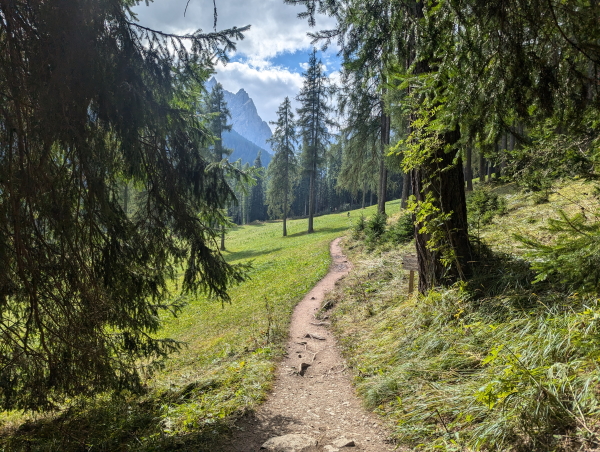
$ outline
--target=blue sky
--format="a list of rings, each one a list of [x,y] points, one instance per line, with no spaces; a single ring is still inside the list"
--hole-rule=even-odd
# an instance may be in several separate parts
[[[302,85],[302,65],[308,61],[308,56],[312,48],[311,39],[305,34],[311,30],[306,21],[296,17],[303,8],[283,4],[283,0],[216,0],[218,13],[218,29],[240,26],[252,25],[244,40],[238,43],[237,52],[231,56],[231,61],[226,65],[218,65],[216,77],[228,91],[236,92],[243,87],[253,99],[260,115],[267,122],[276,119],[275,111],[287,95],[293,100]],[[200,29],[211,32],[213,24],[213,0],[190,0],[184,18],[184,13],[188,0],[155,0],[147,7],[143,1],[134,10],[137,14],[141,24],[166,32],[177,33],[187,33]],[[335,81],[339,68],[339,60],[336,55],[337,49],[333,46],[320,55],[327,72]],[[316,29],[328,29],[336,25],[329,17],[318,17]]]

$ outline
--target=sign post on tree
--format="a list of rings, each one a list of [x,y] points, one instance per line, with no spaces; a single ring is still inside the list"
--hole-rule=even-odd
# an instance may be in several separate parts
[[[409,295],[413,293],[414,289],[414,278],[415,272],[418,272],[418,263],[416,254],[408,254],[402,257],[402,265],[403,269],[409,271],[409,286],[408,291]]]

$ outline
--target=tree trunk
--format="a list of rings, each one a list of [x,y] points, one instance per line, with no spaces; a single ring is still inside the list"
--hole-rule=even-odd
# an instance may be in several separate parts
[[[468,237],[468,228],[462,162],[460,158],[454,163],[454,154],[444,152],[445,146],[441,145],[436,151],[429,162],[414,170],[412,176],[413,192],[418,201],[424,201],[428,192],[432,192],[436,198],[435,207],[439,208],[441,214],[450,214],[449,218],[441,225],[444,243],[438,244],[453,254],[453,261],[447,266],[442,265],[441,259],[444,255],[444,250],[432,250],[426,245],[433,237],[428,233],[419,233],[424,224],[417,224],[415,233],[419,272],[419,292],[424,293],[440,284],[449,284],[470,275],[470,266],[468,262],[472,260],[470,243]],[[457,142],[460,137],[460,131],[447,132],[443,137],[442,143],[451,145]]]
[[[409,194],[410,186],[410,175],[408,174],[403,174],[402,194],[401,195],[401,208],[406,210],[407,206],[407,202]]]
[[[465,172],[464,172],[466,180],[466,191],[473,191],[473,185],[472,181],[473,177],[472,162],[472,148],[470,145],[466,147],[466,155]]]
[[[316,166],[316,162],[312,166],[312,170],[310,175],[309,190],[309,204],[308,233],[314,233],[313,220],[315,204],[315,186]]]
[[[366,181],[363,186],[362,197],[362,207],[360,208],[364,209],[365,208],[366,196],[366,189],[367,191],[366,184],[367,186]]]
[[[286,224],[287,216],[287,209],[288,211],[287,202],[288,196],[287,189],[284,195],[284,200],[283,219],[283,237],[287,237],[287,228]]]
[[[486,167],[486,162],[483,154],[483,150],[481,149],[480,149],[479,154],[479,177],[480,183],[485,183]]]
[[[129,186],[128,182],[125,182],[123,194],[123,209],[126,216],[128,216],[129,208]]]
[[[389,144],[390,136],[390,116],[384,113],[384,104],[381,100],[381,106],[382,110],[381,117],[381,150],[380,161],[379,178],[378,201],[378,207],[377,209],[378,213],[385,214],[385,207],[387,191],[387,169],[385,166],[385,155],[386,149]]]
[[[415,225],[415,237],[419,270],[419,292],[423,293],[441,283],[450,283],[458,279],[467,278],[470,274],[470,267],[468,263],[472,259],[468,231],[465,192],[465,183],[461,159],[454,163],[454,152],[445,152],[446,145],[453,145],[460,139],[460,130],[454,130],[441,135],[441,145],[433,151],[428,161],[413,170],[412,175],[413,194],[419,202],[425,201],[427,194],[432,193],[435,206],[440,209],[440,214],[449,216],[441,223],[436,223],[443,234],[442,243],[434,243],[454,255],[449,265],[442,265],[442,258],[448,258],[448,254],[439,249],[430,250],[427,245],[432,238],[429,233],[421,232],[424,225],[420,223]],[[424,2],[413,0],[410,4],[410,14],[419,21],[424,18]],[[416,62],[414,73],[418,75],[430,72],[431,69],[426,58]],[[416,56],[411,51],[407,67],[411,66]]]
[[[499,164],[497,170],[497,177],[498,179],[502,177],[506,164],[506,159],[508,144],[508,140],[507,133],[503,133],[499,153]]]
[[[223,226],[221,226],[221,240],[220,249],[221,251],[225,251],[226,250],[225,245],[225,227]]]

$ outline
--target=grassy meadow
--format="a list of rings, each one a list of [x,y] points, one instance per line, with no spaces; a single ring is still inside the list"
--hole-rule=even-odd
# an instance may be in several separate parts
[[[225,257],[230,263],[252,263],[247,281],[231,289],[231,304],[202,296],[187,297],[187,307],[175,318],[166,315],[161,335],[185,342],[185,347],[166,361],[163,367],[147,381],[147,393],[141,396],[131,394],[109,395],[93,400],[73,400],[59,413],[41,415],[17,413],[3,413],[0,450],[79,451],[214,450],[214,440],[227,430],[232,417],[252,408],[264,398],[273,378],[274,365],[281,355],[293,309],[307,291],[326,274],[330,263],[329,244],[335,238],[344,235],[361,211],[353,211],[315,217],[315,234],[306,234],[307,219],[288,221],[288,237],[282,237],[282,223],[276,221],[236,227],[227,233]],[[391,211],[398,210],[398,200],[388,204]],[[364,210],[366,216],[375,212],[374,206]]]
[[[414,249],[413,242],[398,248],[385,242],[374,248],[366,245],[362,237],[348,239],[344,245],[356,268],[328,298],[333,325],[354,375],[355,383],[367,406],[381,414],[389,423],[400,446],[409,450],[428,451],[508,451],[531,452],[600,450],[600,300],[597,293],[576,291],[554,279],[535,283],[525,247],[515,239],[514,234],[524,235],[549,244],[556,238],[546,228],[549,218],[558,218],[560,209],[571,215],[584,212],[590,224],[598,220],[594,185],[575,180],[557,184],[547,202],[539,203],[538,196],[521,192],[513,185],[496,185],[491,189],[506,201],[506,212],[493,218],[490,224],[472,228],[479,255],[474,278],[449,288],[431,291],[427,296],[408,296],[406,272],[400,271],[401,255]]]
[[[414,251],[414,243],[396,244],[401,216],[398,200],[387,204],[389,231],[376,240],[356,227],[361,210],[316,217],[316,234],[305,234],[307,220],[290,220],[287,238],[281,237],[281,221],[236,227],[227,234],[225,257],[232,263],[253,263],[247,281],[231,289],[231,305],[201,296],[187,298],[187,306],[176,318],[166,317],[161,335],[185,342],[186,346],[149,379],[146,394],[107,395],[93,400],[72,400],[60,413],[42,415],[3,413],[0,451],[216,451],[236,417],[257,406],[264,398],[272,382],[274,366],[282,354],[293,306],[328,271],[330,241],[345,235],[343,245],[355,268],[326,298],[325,305],[365,405],[385,418],[401,450],[452,451],[570,452],[581,450],[600,450],[600,305],[597,292],[579,292],[552,280],[536,282],[524,244],[514,238],[515,233],[550,244],[555,238],[546,225],[561,209],[569,215],[583,212],[590,223],[597,221],[595,186],[577,180],[558,183],[546,203],[534,194],[522,193],[514,184],[495,184],[487,188],[502,198],[504,207],[488,224],[472,224],[471,231],[478,256],[472,280],[422,295],[408,295],[407,272],[401,270],[402,254]],[[375,205],[362,212],[367,218],[375,213]]]

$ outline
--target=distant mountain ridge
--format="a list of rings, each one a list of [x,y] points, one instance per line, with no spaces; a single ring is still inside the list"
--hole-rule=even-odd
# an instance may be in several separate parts
[[[231,132],[224,132],[222,136],[223,144],[224,148],[233,149],[233,152],[229,158],[229,162],[234,162],[240,159],[245,163],[253,164],[258,153],[261,152],[261,163],[263,167],[267,167],[272,158],[271,154],[240,135],[234,128]]]
[[[223,144],[229,148],[234,149],[234,152],[230,158],[231,162],[241,158],[244,163],[248,162],[252,165],[259,150],[263,150],[261,157],[262,166],[267,166],[271,158],[271,148],[267,141],[272,136],[272,132],[269,126],[258,114],[255,104],[244,89],[241,89],[235,94],[223,89],[224,97],[231,114],[232,132],[223,136]],[[206,87],[209,91],[218,83],[214,76],[206,83]],[[245,138],[249,143],[244,143]]]

